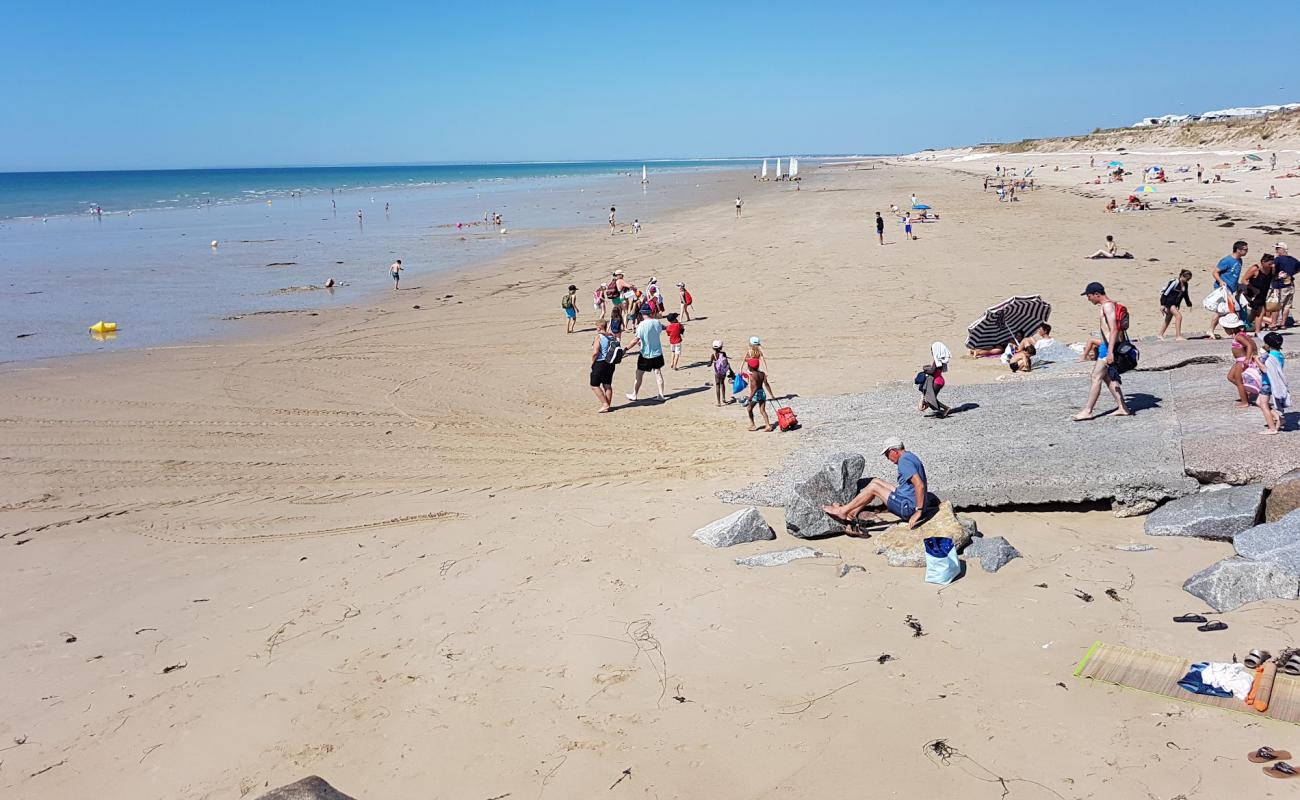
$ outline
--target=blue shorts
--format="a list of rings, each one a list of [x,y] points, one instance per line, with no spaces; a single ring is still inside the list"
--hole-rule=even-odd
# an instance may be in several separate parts
[[[1098,349],[1097,356],[1099,360],[1103,360],[1107,357],[1109,350],[1108,342],[1104,341],[1099,344]]]
[[[903,520],[909,520],[916,510],[915,503],[911,500],[902,496],[896,490],[887,497],[886,506],[889,511]]]
[[[576,319],[576,308],[564,308],[565,314],[568,319]]]

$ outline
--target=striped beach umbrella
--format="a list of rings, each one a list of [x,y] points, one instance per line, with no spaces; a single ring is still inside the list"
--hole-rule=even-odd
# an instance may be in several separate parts
[[[967,347],[974,349],[990,349],[1006,345],[1020,333],[1031,334],[1050,317],[1051,306],[1038,295],[1011,297],[990,308],[968,327]]]
[[[1140,194],[1148,194],[1157,192],[1157,188],[1149,184],[1144,184],[1135,188],[1133,192]]]

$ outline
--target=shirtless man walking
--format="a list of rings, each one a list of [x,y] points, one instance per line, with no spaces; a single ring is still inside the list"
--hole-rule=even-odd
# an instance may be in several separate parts
[[[1092,420],[1095,416],[1094,409],[1104,384],[1118,404],[1113,416],[1127,416],[1131,414],[1125,403],[1119,371],[1115,366],[1115,352],[1121,341],[1121,321],[1117,319],[1117,303],[1107,296],[1104,286],[1098,282],[1090,282],[1082,293],[1091,303],[1100,307],[1100,325],[1102,341],[1098,349],[1097,359],[1092,372],[1089,398],[1083,410],[1072,418],[1076,421]]]

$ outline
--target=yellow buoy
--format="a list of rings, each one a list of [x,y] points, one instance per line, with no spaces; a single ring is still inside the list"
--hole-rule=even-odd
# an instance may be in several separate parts
[[[98,334],[108,333],[117,331],[118,327],[117,323],[113,322],[106,322],[102,320],[89,327],[90,332]]]

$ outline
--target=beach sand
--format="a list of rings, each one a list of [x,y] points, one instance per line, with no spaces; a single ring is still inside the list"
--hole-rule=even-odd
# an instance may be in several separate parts
[[[1083,510],[974,514],[986,535],[1006,535],[1025,555],[993,576],[977,570],[940,592],[917,570],[886,568],[869,542],[834,538],[818,545],[834,555],[771,569],[736,567],[733,558],[797,543],[784,533],[779,511],[765,511],[780,540],[714,551],[689,538],[695,528],[733,510],[712,493],[752,482],[778,463],[800,434],[747,433],[739,408],[714,408],[705,357],[715,337],[736,357],[750,335],[762,335],[776,393],[809,396],[863,390],[882,380],[909,380],[938,338],[959,353],[967,323],[1005,295],[1044,292],[1061,341],[1081,341],[1095,326],[1095,311],[1078,293],[1097,279],[1133,311],[1135,335],[1154,334],[1157,292],[1181,266],[1194,269],[1193,296],[1208,291],[1208,270],[1242,232],[1259,253],[1267,237],[1243,224],[1226,232],[1202,212],[1110,215],[1063,183],[999,206],[969,164],[885,162],[812,171],[802,186],[754,184],[739,221],[729,204],[678,211],[636,237],[594,229],[556,233],[501,261],[305,319],[245,322],[256,337],[7,367],[0,374],[0,548],[1,672],[0,786],[7,797],[239,798],[316,773],[357,798],[416,797],[900,797],[1127,797],[1222,796],[1269,783],[1243,754],[1263,744],[1295,747],[1296,727],[1072,679],[1072,668],[1096,639],[1210,660],[1291,642],[1298,618],[1294,604],[1258,603],[1230,615],[1231,631],[1206,635],[1168,619],[1201,606],[1179,588],[1184,577],[1228,553],[1226,544],[1162,537],[1148,553],[1113,549],[1142,539],[1142,520]],[[697,301],[681,372],[667,372],[670,401],[621,407],[633,375],[630,361],[616,373],[617,412],[598,416],[587,382],[591,288],[616,267],[636,283],[686,281]],[[891,221],[885,247],[875,244],[871,218],[914,192],[942,215],[909,242]],[[944,399],[959,404],[962,384],[1005,376],[995,365],[957,358]],[[570,281],[580,286],[579,334],[566,336],[558,299]],[[1082,261],[1109,232],[1138,257],[1123,261]],[[925,745],[941,738],[962,754],[943,763]],[[867,569],[836,577],[844,561]]]

